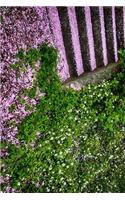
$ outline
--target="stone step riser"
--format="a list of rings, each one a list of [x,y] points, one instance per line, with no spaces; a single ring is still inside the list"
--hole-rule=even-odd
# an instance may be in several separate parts
[[[67,74],[67,78],[79,77],[80,75],[94,70],[97,68],[102,67],[114,62],[118,62],[118,50],[125,47],[125,7],[47,7],[50,24],[52,28],[52,33],[54,36],[56,45],[58,48],[65,65],[63,69]]]

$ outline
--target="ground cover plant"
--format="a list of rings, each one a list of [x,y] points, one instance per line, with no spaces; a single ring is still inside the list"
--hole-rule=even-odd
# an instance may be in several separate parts
[[[33,84],[29,89],[23,89],[18,95],[18,100],[29,113],[18,126],[17,142],[10,142],[3,137],[1,144],[1,190],[4,192],[125,192],[125,116],[125,51],[120,51],[122,62],[120,70],[111,80],[105,80],[99,84],[89,85],[85,88],[78,91],[71,89],[63,88],[56,71],[56,67],[58,59],[57,50],[47,44],[43,44],[37,48],[33,48],[26,52],[21,48],[18,54],[18,62],[10,66],[17,73],[17,79],[27,70],[27,66],[32,66],[35,70],[35,63],[39,61],[40,66],[34,75]],[[11,119],[6,125],[8,127],[15,127],[17,122]],[[17,105],[13,103],[9,108],[11,113],[15,112]],[[37,99],[37,103],[34,105],[26,101],[27,97],[31,100]]]

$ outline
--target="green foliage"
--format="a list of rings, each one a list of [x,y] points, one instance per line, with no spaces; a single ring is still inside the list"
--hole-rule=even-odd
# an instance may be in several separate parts
[[[24,51],[21,47],[21,49],[19,49],[17,56],[17,58],[22,59],[24,59],[25,55]]]
[[[3,21],[3,17],[4,16],[0,15],[0,23],[3,23],[4,19]]]
[[[25,94],[30,98],[32,99],[35,98],[36,94],[36,86],[34,86],[30,89],[25,90]]]
[[[121,50],[119,52],[120,57],[122,61],[122,64],[125,68],[125,49]]]
[[[122,69],[111,81],[104,81],[100,84],[94,85],[90,85],[78,92],[71,89],[62,88],[59,78],[56,71],[57,57],[57,52],[55,49],[45,44],[37,49],[33,49],[27,53],[31,63],[36,62],[36,54],[38,55],[37,59],[41,61],[41,67],[36,76],[37,84],[41,92],[47,93],[42,97],[34,112],[30,115],[26,117],[18,128],[18,139],[21,141],[19,146],[8,144],[9,156],[2,161],[6,166],[6,172],[2,171],[2,175],[9,174],[12,176],[11,186],[21,192],[125,192],[125,169],[124,167],[125,159],[124,151],[125,143],[125,74]],[[35,93],[34,86],[30,91],[30,97],[34,99]]]
[[[16,109],[16,105],[14,104],[13,104],[9,107],[9,111],[12,112]]]

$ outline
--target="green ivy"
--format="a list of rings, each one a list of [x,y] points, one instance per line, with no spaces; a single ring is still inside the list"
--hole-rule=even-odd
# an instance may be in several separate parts
[[[9,144],[8,145],[9,156],[1,161],[6,165],[6,171],[2,171],[3,175],[8,174],[12,175],[11,186],[19,192],[92,192],[125,192],[125,170],[124,166],[125,160],[124,152],[125,142],[125,75],[123,67],[125,64],[125,53],[120,53],[124,62],[122,62],[121,71],[115,75],[114,79],[107,81],[103,81],[102,83],[94,85],[88,85],[85,89],[81,89],[79,92],[71,89],[62,88],[61,83],[57,74],[56,67],[58,59],[57,50],[45,44],[36,49],[35,48],[26,53],[22,50],[20,50],[18,55],[19,61],[23,59],[24,64],[29,62],[31,64],[35,63],[38,59],[41,63],[41,66],[36,76],[36,82],[32,89],[26,91],[30,98],[34,98],[36,94],[36,87],[39,87],[39,91],[46,94],[42,97],[34,112],[25,118],[18,128],[18,138],[20,141],[20,146]],[[6,186],[2,184],[3,192]]]

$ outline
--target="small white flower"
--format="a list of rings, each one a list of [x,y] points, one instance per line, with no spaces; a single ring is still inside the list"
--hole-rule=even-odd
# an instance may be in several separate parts
[[[66,185],[66,182],[62,183],[65,185]]]
[[[20,186],[20,182],[19,181],[17,185]]]
[[[47,188],[47,192],[50,192],[50,190],[51,189]]]
[[[52,170],[52,166],[51,167],[50,165],[49,170]]]
[[[38,132],[36,132],[36,136],[39,137],[41,136],[41,134],[38,130]]]
[[[36,184],[37,189],[40,185],[40,183],[38,181]]]
[[[111,155],[110,154],[109,159],[112,159],[113,157],[113,155]]]
[[[76,120],[79,118],[75,117],[75,121]]]

